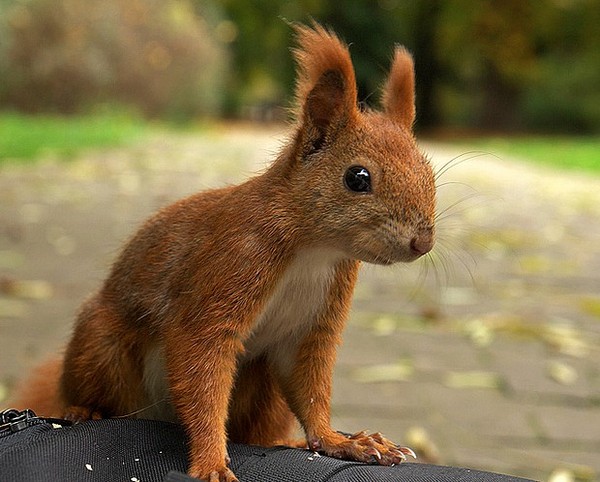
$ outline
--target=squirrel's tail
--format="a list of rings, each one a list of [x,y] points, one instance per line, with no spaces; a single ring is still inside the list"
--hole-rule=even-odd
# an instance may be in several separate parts
[[[28,377],[16,387],[15,395],[9,402],[10,407],[21,410],[28,409],[32,409],[38,416],[59,418],[63,416],[64,407],[60,400],[59,391],[59,383],[62,372],[63,360],[62,355],[48,360],[41,365],[35,368],[31,376]]]

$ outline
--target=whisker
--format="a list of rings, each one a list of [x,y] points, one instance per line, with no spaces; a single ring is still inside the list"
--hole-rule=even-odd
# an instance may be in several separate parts
[[[468,188],[474,190],[474,188],[468,184],[463,182],[457,181],[447,181],[440,184],[436,184],[436,188],[439,190],[442,186],[443,187],[450,185],[456,186],[456,185]]]
[[[488,201],[489,198],[465,182],[449,180],[440,181],[451,169],[472,160],[486,156],[499,157],[489,152],[475,150],[463,153],[442,164],[440,168],[436,170],[434,177],[437,189],[452,187],[459,189],[456,197],[450,199],[449,204],[438,210],[433,217],[437,228],[437,240],[435,249],[422,258],[422,262],[409,298],[414,299],[419,290],[429,284],[428,280],[435,284],[436,292],[442,291],[451,284],[463,279],[469,280],[472,285],[476,286],[475,273],[478,262],[475,254],[465,246],[472,246],[469,235],[474,227],[464,219],[464,213]]]
[[[443,285],[441,282],[442,280],[439,274],[436,276],[436,280],[438,287],[447,286],[449,285],[451,280],[455,277],[455,272],[452,265],[449,261],[448,253],[452,252],[442,243],[438,243],[438,245],[434,253],[432,253],[432,260],[435,266],[441,266],[442,271],[444,276],[443,281]]]
[[[446,173],[451,169],[463,163],[479,157],[486,156],[491,156],[500,159],[500,157],[490,152],[482,151],[468,151],[451,159],[442,165],[442,167],[435,173],[434,178],[437,181],[440,177]]]
[[[464,196],[451,204],[440,211],[436,212],[434,219],[436,222],[443,218],[442,216],[446,215],[450,210],[454,209],[461,204],[473,199],[483,196],[477,192],[472,193]],[[466,206],[465,208],[460,211],[453,211],[452,215],[458,214],[463,212],[470,206]]]
[[[476,268],[478,264],[477,260],[472,253],[467,250],[463,248],[459,248],[455,253],[455,256],[464,268],[468,274],[471,281],[474,286],[476,283],[472,268]]]
[[[429,253],[425,257],[421,258],[420,263],[419,273],[415,282],[410,291],[408,295],[408,301],[416,301],[417,295],[422,289],[428,277],[429,273],[429,268],[430,264]]]
[[[452,158],[446,162],[435,172],[434,179],[436,180],[438,179],[452,168],[477,157],[484,155],[483,151],[468,151]]]
[[[125,418],[127,418],[133,416],[148,410],[155,407],[162,403],[167,402],[168,402],[168,398],[164,398],[160,400],[159,400],[154,403],[141,408],[132,412],[122,415],[114,416],[110,418],[116,419]]]
[[[458,260],[468,275],[471,282],[474,286],[476,283],[475,277],[472,271],[477,267],[478,263],[477,260],[470,251],[463,247],[458,242],[454,242],[454,240],[444,239],[441,243],[441,247],[445,249],[447,254],[452,254],[453,257]],[[466,255],[467,259],[460,255]],[[454,270],[454,276],[456,276],[456,272]]]

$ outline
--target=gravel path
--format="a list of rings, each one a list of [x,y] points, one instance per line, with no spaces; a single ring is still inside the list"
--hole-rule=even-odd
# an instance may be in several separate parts
[[[336,428],[348,431],[373,429],[422,451],[421,459],[510,473],[546,480],[562,475],[591,481],[600,475],[600,253],[600,179],[538,168],[463,148],[426,142],[422,144],[439,170],[452,158],[451,168],[439,178],[439,242],[433,257],[410,265],[388,268],[364,266],[336,372],[333,415]],[[200,134],[158,134],[129,148],[88,152],[67,163],[46,158],[34,167],[5,167],[0,170],[0,407],[20,375],[66,342],[76,307],[99,284],[123,242],[145,217],[166,203],[200,189],[237,182],[266,167],[282,140],[282,130],[227,126],[211,128]]]

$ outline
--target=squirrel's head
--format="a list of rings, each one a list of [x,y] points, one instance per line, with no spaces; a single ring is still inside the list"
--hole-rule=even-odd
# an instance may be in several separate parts
[[[297,107],[298,128],[293,143],[289,185],[309,232],[315,236],[313,241],[343,251],[347,256],[372,263],[389,264],[401,261],[411,261],[429,252],[434,243],[435,191],[434,174],[428,161],[417,146],[412,131],[415,114],[414,69],[411,55],[403,47],[396,47],[389,75],[383,90],[382,111],[362,111],[358,108],[355,76],[348,49],[334,34],[315,24],[311,27],[296,27],[299,45],[295,55],[298,64]]]

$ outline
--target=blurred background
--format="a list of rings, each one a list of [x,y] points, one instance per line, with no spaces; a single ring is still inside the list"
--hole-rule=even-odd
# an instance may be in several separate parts
[[[348,0],[341,2],[309,0],[0,0],[0,407],[8,404],[15,385],[33,366],[65,345],[74,314],[84,297],[99,286],[121,246],[144,218],[168,202],[198,190],[241,181],[266,167],[285,140],[294,90],[293,37],[290,23],[316,20],[334,29],[350,46],[362,103],[376,107],[395,42],[404,44],[415,56],[417,84],[417,136],[439,175],[438,240],[434,254],[409,266],[363,268],[336,373],[333,412],[334,427],[351,432],[365,428],[379,431],[418,450],[419,460],[498,471],[558,482],[598,480],[600,443],[600,80],[600,0]]]
[[[288,105],[293,86],[292,38],[289,23],[314,18],[332,28],[349,43],[356,66],[360,101],[376,102],[393,43],[402,43],[415,54],[417,75],[419,130],[458,128],[482,130],[587,133],[600,131],[600,3],[596,0],[479,0],[394,0],[331,2],[316,0],[127,0],[56,0],[1,0],[0,5],[0,109],[34,113],[47,112],[68,114],[93,112],[99,106],[129,109],[145,117],[184,121],[203,116],[223,116],[229,118],[278,119],[286,117],[282,108]]]

